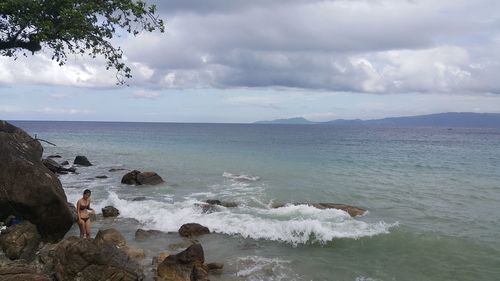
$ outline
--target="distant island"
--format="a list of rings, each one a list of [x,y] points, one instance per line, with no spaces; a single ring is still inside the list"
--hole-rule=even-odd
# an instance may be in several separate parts
[[[424,115],[401,117],[392,117],[388,118],[367,120],[355,119],[350,120],[340,119],[323,122],[316,122],[308,120],[302,117],[291,118],[287,119],[280,119],[269,121],[258,121],[253,124],[287,124],[306,125],[321,124],[341,126],[369,126],[392,127],[459,127],[482,128],[500,128],[500,113],[484,113],[462,112],[449,112],[447,113],[443,113]]]

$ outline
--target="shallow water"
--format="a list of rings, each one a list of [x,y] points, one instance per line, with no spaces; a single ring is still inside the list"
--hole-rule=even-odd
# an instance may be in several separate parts
[[[13,122],[40,138],[56,143],[57,147],[45,146],[45,155],[58,153],[70,161],[77,155],[86,155],[95,166],[78,169],[79,174],[60,176],[70,202],[76,202],[85,188],[91,189],[94,209],[98,210],[107,205],[113,205],[121,211],[120,217],[114,220],[98,220],[93,228],[114,226],[123,232],[129,242],[147,250],[146,264],[157,253],[165,250],[174,253],[182,249],[169,249],[167,245],[183,241],[174,233],[142,242],[134,241],[134,234],[137,227],[175,233],[183,223],[197,222],[207,226],[214,234],[200,237],[208,261],[220,261],[226,263],[222,274],[211,276],[213,280],[497,280],[500,275],[500,162],[500,130],[459,128],[451,130],[440,128],[351,128],[320,125],[270,125],[68,122],[24,122]],[[125,171],[107,172],[114,167],[156,171],[166,180],[165,184],[152,187],[134,187],[121,185],[120,180]],[[278,209],[270,209],[271,203],[325,202],[344,203],[365,208],[369,211],[364,217],[352,218],[343,211],[317,209],[305,206],[290,206]],[[220,208],[219,212],[204,214],[195,204],[207,199],[216,199],[238,202],[238,208]],[[138,196],[146,196],[145,201],[131,201]],[[108,179],[94,179],[99,175],[108,175]],[[77,234],[75,226],[68,235]]]

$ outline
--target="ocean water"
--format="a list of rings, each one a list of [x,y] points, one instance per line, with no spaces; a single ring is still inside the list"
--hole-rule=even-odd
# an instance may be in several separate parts
[[[186,242],[175,233],[183,223],[196,222],[207,226],[214,233],[197,238],[205,250],[206,261],[225,262],[224,271],[210,276],[211,280],[344,280],[358,281],[401,280],[500,280],[500,129],[438,128],[389,128],[337,127],[325,125],[189,124],[163,123],[47,122],[17,121],[12,123],[58,146],[44,145],[46,155],[57,153],[71,162],[76,155],[86,155],[95,166],[78,168],[79,173],[59,176],[69,201],[76,202],[84,189],[92,189],[92,205],[98,211],[106,205],[115,205],[122,215],[115,219],[98,219],[94,224],[94,233],[99,228],[116,227],[125,235],[129,243],[146,249],[146,265],[152,257],[163,251],[174,253],[183,249],[172,244]],[[167,183],[151,187],[136,187],[119,184],[125,171],[109,172],[110,167],[156,171]],[[271,208],[272,203],[327,202],[348,204],[368,209],[366,216],[353,218],[340,210],[320,210],[306,206],[289,206],[277,209]],[[208,199],[238,202],[238,208],[220,208],[219,212],[205,214],[196,204]],[[137,228],[160,230],[169,233],[143,241],[134,241],[134,234]],[[79,230],[75,226],[68,235],[77,235]],[[95,179],[100,175],[108,175],[108,179]],[[142,201],[131,200],[142,196],[147,198]]]

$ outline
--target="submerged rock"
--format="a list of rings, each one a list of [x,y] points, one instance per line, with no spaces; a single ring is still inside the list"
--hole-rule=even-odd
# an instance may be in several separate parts
[[[363,214],[367,211],[361,208],[343,204],[329,203],[292,203],[292,205],[306,205],[314,207],[320,209],[337,209],[342,210],[346,212],[351,216],[354,217],[363,215]],[[284,207],[288,204],[276,203],[271,206],[274,208],[276,208]]]
[[[189,223],[181,226],[178,232],[179,232],[180,236],[185,237],[197,236],[210,233],[209,229],[206,227],[197,223]]]
[[[42,160],[43,149],[39,141],[32,138],[24,131],[4,121],[0,121],[0,214],[13,214],[17,217],[29,221],[35,225],[43,239],[48,241],[61,239],[71,227],[73,222],[72,216],[67,204],[67,199],[59,179],[43,165]],[[0,220],[5,218],[0,216]]]
[[[148,239],[154,236],[158,236],[166,233],[163,232],[158,230],[149,230],[137,229],[135,233],[135,239],[138,241],[143,241]]]
[[[110,172],[114,172],[118,171],[129,170],[125,168],[112,168],[108,170]]]
[[[61,164],[59,164],[53,160],[48,158],[44,159],[43,158],[42,162],[48,169],[54,173],[65,174],[66,174],[69,172],[75,173],[76,172],[76,168],[72,167],[68,168],[64,168]]]
[[[80,156],[76,156],[73,163],[77,165],[84,166],[92,166],[91,162],[88,160],[86,156],[82,156],[78,155]]]
[[[35,258],[35,253],[41,240],[41,236],[38,234],[36,226],[26,221],[15,225],[11,226],[4,230],[0,236],[0,246],[7,257],[12,260],[21,259],[29,261]]]
[[[97,176],[94,178],[101,179],[105,179],[109,177],[105,175],[99,175],[101,176]]]
[[[103,217],[116,217],[120,214],[119,210],[112,206],[105,206],[102,210]]]
[[[123,176],[121,182],[122,184],[135,185],[155,185],[160,184],[164,182],[163,180],[157,173],[153,172],[141,172],[137,170],[133,170]]]
[[[223,207],[230,208],[236,207],[239,205],[235,202],[227,201],[222,201],[214,199],[210,199],[205,201],[207,204],[223,206]]]
[[[186,250],[175,255],[171,255],[167,257],[158,265],[157,274],[160,277],[170,281],[208,281],[208,269],[204,263],[204,252],[202,246],[199,244],[195,244],[186,249]]]
[[[50,155],[48,156],[46,157],[48,158],[63,158],[59,155]]]
[[[207,263],[206,265],[208,269],[208,270],[212,271],[212,270],[216,271],[214,270],[222,270],[224,266],[224,264],[222,263],[214,262],[212,263]]]
[[[62,162],[59,164],[63,166],[69,165],[69,162],[66,160]]]

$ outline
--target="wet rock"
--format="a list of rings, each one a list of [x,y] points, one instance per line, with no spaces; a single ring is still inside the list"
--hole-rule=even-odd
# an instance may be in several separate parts
[[[59,179],[42,164],[42,157],[43,149],[39,141],[32,138],[24,131],[4,121],[0,121],[0,181],[2,189],[0,193],[0,214],[13,214],[17,217],[27,220],[36,225],[39,233],[45,241],[61,239],[72,226],[72,216],[67,204],[67,199]]]
[[[145,252],[144,250],[133,246],[127,245],[123,247],[122,246],[122,250],[131,258],[137,261],[140,261],[144,259],[145,257]]]
[[[68,168],[63,167],[61,164],[59,164],[53,160],[46,158],[48,159],[43,159],[42,162],[48,169],[54,173],[63,174],[67,174],[68,172],[72,172],[72,173],[76,172],[76,168],[72,167]]]
[[[187,239],[183,241],[176,243],[172,243],[168,245],[168,249],[173,250],[185,249],[195,244],[199,244],[199,241],[195,239]]]
[[[107,206],[103,208],[102,207],[102,211],[103,217],[116,217],[120,214],[119,210],[112,206]]]
[[[164,261],[166,257],[170,256],[170,253],[166,252],[160,252],[159,255],[152,258],[152,264],[153,266],[157,266],[158,265]]]
[[[69,162],[66,160],[60,163],[61,166],[65,166],[69,165]]]
[[[224,264],[222,263],[214,262],[212,263],[207,263],[206,265],[209,271],[216,270],[222,270],[224,266]]]
[[[105,175],[99,175],[101,176],[97,176],[94,178],[101,179],[105,179],[109,177]]]
[[[112,172],[121,171],[127,170],[129,169],[121,168],[112,168],[107,171]]]
[[[48,156],[46,157],[48,158],[63,158],[59,155],[50,155]]]
[[[138,196],[140,197],[135,197],[131,200],[134,201],[143,201],[147,199],[145,196]]]
[[[164,182],[163,180],[157,173],[153,172],[141,172],[137,170],[133,170],[123,176],[121,182],[122,184],[135,185],[155,185],[160,184]]]
[[[94,239],[94,243],[99,246],[100,246],[107,243],[115,246],[120,248],[126,245],[126,241],[122,234],[117,230],[113,228],[109,228],[111,229],[99,230]]]
[[[118,248],[113,244],[108,243],[102,240],[98,241],[94,239],[82,239],[75,237],[70,237],[58,243],[51,251],[44,252],[46,256],[42,257],[45,262],[45,267],[48,271],[53,272],[56,280],[111,280],[130,281],[143,280],[144,276],[141,266],[134,260],[129,257],[124,251]]]
[[[163,232],[158,230],[149,230],[137,229],[137,230],[135,233],[135,239],[138,241],[144,241],[154,236],[158,236],[166,233]]]
[[[165,258],[157,267],[157,275],[160,277],[170,281],[208,281],[208,269],[204,264],[204,254],[202,246],[199,244],[195,244],[186,249],[186,250],[175,255],[171,255]]]
[[[179,232],[180,236],[185,237],[197,236],[205,234],[209,234],[210,232],[208,228],[197,223],[189,223],[181,226],[178,232]]]
[[[354,217],[363,215],[363,214],[367,211],[361,208],[343,204],[329,203],[291,203],[294,205],[305,205],[312,206],[319,209],[337,209],[342,210],[346,212],[351,216]],[[276,203],[271,206],[274,208],[278,208],[286,206],[286,204],[278,203]]]
[[[74,160],[73,164],[83,166],[92,166],[92,165],[89,160],[88,160],[86,156],[76,156]]]
[[[12,262],[5,264],[0,267],[0,280],[5,281],[51,281],[52,279],[48,276],[40,272],[38,272],[36,268],[22,261],[15,261],[17,262]]]
[[[36,251],[41,240],[41,236],[38,234],[36,226],[27,221],[11,226],[4,230],[0,236],[0,246],[7,257],[12,260],[19,259],[23,259],[29,261],[34,259],[34,255]]]
[[[237,207],[239,205],[235,202],[226,201],[222,201],[214,199],[208,199],[210,200],[206,200],[205,202],[212,205],[216,205],[223,206],[227,208]]]

